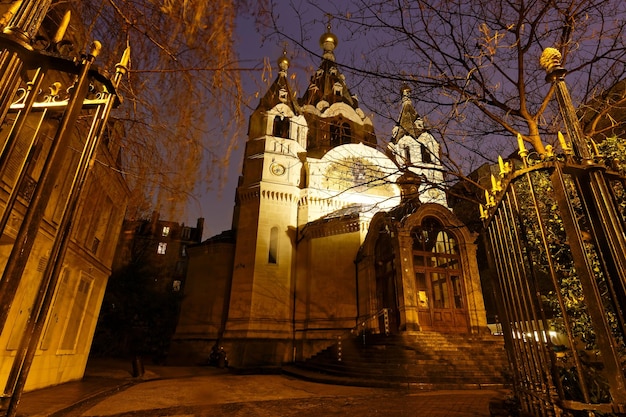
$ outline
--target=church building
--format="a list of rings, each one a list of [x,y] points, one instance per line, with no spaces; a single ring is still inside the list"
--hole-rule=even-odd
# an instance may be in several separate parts
[[[237,189],[232,229],[188,248],[189,262],[183,305],[170,356],[172,361],[203,362],[214,345],[224,346],[231,366],[243,369],[275,366],[309,357],[333,343],[340,336],[364,332],[390,334],[430,331],[476,334],[488,332],[476,260],[475,236],[455,217],[446,202],[439,146],[414,108],[407,87],[402,89],[399,117],[389,144],[383,148],[375,136],[372,120],[364,114],[335,61],[334,50],[339,41],[329,30],[319,39],[323,54],[320,66],[311,76],[307,90],[297,99],[288,84],[289,61],[285,56],[278,59],[279,75],[261,99],[250,119],[242,173]]]

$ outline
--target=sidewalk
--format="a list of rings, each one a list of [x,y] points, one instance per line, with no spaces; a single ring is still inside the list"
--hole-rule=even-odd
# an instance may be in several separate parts
[[[159,377],[152,371],[148,371],[143,379],[132,378],[131,372],[132,366],[130,362],[126,363],[120,360],[108,360],[92,360],[88,363],[84,378],[79,381],[70,382],[29,392],[23,393],[18,409],[18,415],[31,417],[38,416],[51,416],[62,411],[75,404],[89,399],[110,394],[147,379]]]
[[[406,389],[373,388],[322,384],[300,380],[282,375],[235,375],[226,370],[209,367],[174,367],[146,365],[146,374],[141,378],[132,378],[130,361],[94,360],[89,363],[83,380],[25,393],[18,409],[18,417],[99,416],[217,416],[226,417],[248,415],[263,417],[319,417],[331,415],[369,417],[373,416],[398,417],[413,416],[419,408],[421,417],[490,417],[490,404],[501,402],[507,395],[507,390],[489,390],[425,391]]]

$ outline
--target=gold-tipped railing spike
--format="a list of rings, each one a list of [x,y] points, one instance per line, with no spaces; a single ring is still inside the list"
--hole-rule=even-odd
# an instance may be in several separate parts
[[[115,67],[117,72],[124,74],[128,71],[128,67],[130,60],[130,46],[128,46],[124,51],[122,57],[120,61]]]
[[[485,198],[486,202],[485,207],[489,208],[495,206],[495,202],[494,198],[489,191],[490,190],[485,190]]]
[[[491,175],[491,180],[492,188],[491,190],[492,194],[502,191],[501,182],[495,178],[495,177],[492,173]]]
[[[557,136],[561,147],[563,151],[566,155],[571,155],[572,153],[572,147],[567,143],[565,138],[562,132],[558,131]]]
[[[518,154],[523,158],[525,158],[528,154],[528,152],[526,148],[525,147],[524,140],[521,134],[519,132],[517,135],[518,147],[519,149]]]
[[[511,172],[511,167],[509,162],[504,162],[503,158],[500,156],[498,156],[498,163],[500,171],[499,170],[499,175],[502,179],[507,174]]]
[[[545,151],[544,158],[552,158],[554,157],[553,146],[549,144],[545,146]]]
[[[71,19],[71,12],[69,9],[64,15],[62,20],[52,40],[53,44],[58,44],[63,40]]]
[[[484,204],[479,204],[480,219],[483,220],[487,219],[488,217],[487,211],[486,211],[484,206],[482,205]]]
[[[87,54],[94,58],[98,57],[102,49],[102,45],[100,41],[95,40],[91,43],[89,53]]]

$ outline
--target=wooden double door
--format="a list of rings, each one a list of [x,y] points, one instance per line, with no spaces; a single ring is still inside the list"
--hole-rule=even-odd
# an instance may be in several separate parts
[[[468,315],[460,271],[433,269],[423,269],[415,271],[415,275],[418,293],[418,318],[420,327],[424,330],[459,332],[466,332],[468,328]]]
[[[463,268],[457,240],[454,235],[444,228],[438,220],[431,218],[425,220],[421,226],[414,228],[411,234],[412,239],[413,267],[417,292],[418,310],[418,318],[420,327],[425,330],[467,332],[469,328],[469,322],[466,293],[463,282]]]

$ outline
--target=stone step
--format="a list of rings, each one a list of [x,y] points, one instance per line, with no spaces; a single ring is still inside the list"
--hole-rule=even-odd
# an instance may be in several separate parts
[[[326,365],[307,363],[309,364],[296,364],[302,368],[332,375],[369,378],[380,378],[390,380],[425,382],[443,381],[452,382],[463,380],[468,380],[476,382],[504,382],[503,377],[495,377],[493,372],[472,370],[467,370],[451,369],[450,367],[430,369],[407,367],[380,369],[346,367],[341,365]]]
[[[340,344],[333,345],[303,362],[294,364],[292,368],[329,377],[361,381],[360,385],[379,386],[378,383],[391,384],[409,384],[447,386],[506,385],[508,367],[502,339],[488,336],[480,337],[469,335],[450,335],[431,332],[422,332],[411,334],[387,336],[381,335],[366,335],[364,345],[362,337],[343,339]]]

